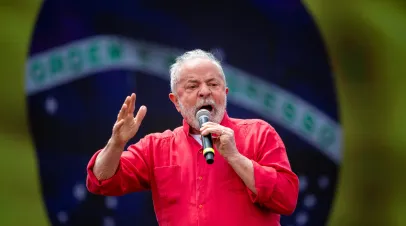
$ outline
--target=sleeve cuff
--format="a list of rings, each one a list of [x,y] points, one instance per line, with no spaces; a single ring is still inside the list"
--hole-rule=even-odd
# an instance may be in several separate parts
[[[251,160],[253,165],[254,175],[255,186],[257,193],[258,194],[253,193],[247,186],[247,190],[250,198],[253,203],[257,203],[261,205],[268,200],[269,200],[272,194],[276,179],[277,179],[277,173],[275,169],[271,167],[267,167],[259,165],[258,163],[252,160]]]
[[[120,184],[116,182],[112,183],[114,181],[116,181],[120,179],[119,174],[120,176],[121,167],[121,163],[119,163],[116,173],[110,178],[105,180],[98,180],[96,176],[94,175],[93,170],[95,163],[97,157],[102,150],[99,150],[92,156],[87,166],[87,176],[86,185],[89,191],[90,192],[96,194],[105,195],[105,191],[110,191],[115,189],[110,186],[118,186],[115,184]]]

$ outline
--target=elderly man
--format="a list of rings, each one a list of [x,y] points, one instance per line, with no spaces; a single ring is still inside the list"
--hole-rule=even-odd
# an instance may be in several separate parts
[[[102,195],[117,196],[148,189],[152,191],[155,212],[159,225],[175,225],[179,226],[194,225],[208,226],[225,225],[236,226],[259,225],[276,226],[280,225],[280,215],[290,215],[295,211],[298,195],[298,178],[291,170],[284,144],[274,129],[267,122],[257,119],[238,119],[229,117],[226,112],[227,89],[224,72],[218,60],[211,54],[201,50],[194,50],[179,56],[170,69],[171,83],[171,92],[169,98],[183,117],[183,125],[175,129],[148,135],[128,147],[127,151],[123,151],[128,141],[136,134],[147,111],[145,106],[141,106],[134,118],[136,94],[127,97],[117,117],[110,139],[105,147],[94,154],[87,167],[87,187],[90,192]],[[212,135],[216,156],[213,164],[207,164],[203,155],[201,135]],[[210,110],[210,122],[205,122],[201,128],[195,113],[203,108]]]

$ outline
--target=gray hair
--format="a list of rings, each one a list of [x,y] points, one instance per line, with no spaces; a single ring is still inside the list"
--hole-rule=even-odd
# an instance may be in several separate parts
[[[195,50],[188,51],[181,55],[176,58],[175,63],[170,66],[170,82],[171,92],[176,94],[175,89],[176,91],[176,86],[179,81],[179,70],[184,63],[189,60],[196,59],[196,58],[207,59],[213,62],[219,69],[224,80],[225,83],[226,81],[223,69],[220,62],[212,53],[199,49],[195,49]]]

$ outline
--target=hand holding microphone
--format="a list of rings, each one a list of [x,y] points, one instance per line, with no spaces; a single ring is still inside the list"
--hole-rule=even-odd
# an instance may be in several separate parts
[[[237,151],[234,135],[234,131],[229,128],[213,122],[210,122],[210,113],[207,109],[202,109],[197,112],[196,117],[199,121],[201,136],[202,136],[203,150],[203,155],[205,156],[207,164],[211,164],[214,162],[214,158],[215,152],[214,154],[213,143],[217,149],[220,153],[225,159],[231,158],[239,154],[238,149]],[[217,135],[218,137],[213,138],[211,134]]]

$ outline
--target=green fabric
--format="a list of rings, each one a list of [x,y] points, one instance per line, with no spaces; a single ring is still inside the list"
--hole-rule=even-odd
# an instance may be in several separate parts
[[[0,5],[0,26],[2,30],[0,34],[1,65],[0,88],[0,160],[0,225],[9,226],[24,226],[33,225],[38,226],[49,225],[41,194],[37,163],[34,148],[29,135],[26,112],[26,108],[24,88],[24,78],[25,62],[32,32],[38,10],[41,2],[37,0],[22,0],[18,1],[8,0],[3,0]]]
[[[390,0],[374,1],[359,0],[355,1],[347,1],[305,0],[304,3],[309,10],[318,25],[330,55],[335,74],[336,87],[339,100],[340,116],[344,131],[344,150],[339,182],[333,209],[329,219],[329,226],[394,225],[406,225],[406,181],[405,177],[406,153],[406,32],[406,5],[401,1]]]

